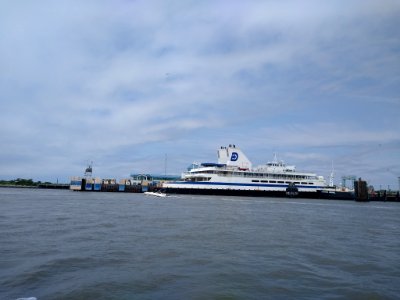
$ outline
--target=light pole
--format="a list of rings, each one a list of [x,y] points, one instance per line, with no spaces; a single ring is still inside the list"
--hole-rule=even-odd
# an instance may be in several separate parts
[[[399,175],[398,180],[399,187],[398,191],[400,192],[400,177]]]
[[[165,173],[165,178],[167,174],[167,154],[165,154],[165,171],[164,169]]]

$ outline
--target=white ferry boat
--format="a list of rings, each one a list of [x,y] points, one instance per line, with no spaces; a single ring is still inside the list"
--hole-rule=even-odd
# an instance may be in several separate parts
[[[275,156],[274,160],[266,164],[253,168],[251,162],[241,150],[233,144],[226,147],[222,147],[217,151],[218,159],[218,163],[193,163],[186,172],[182,173],[181,180],[168,182],[163,183],[163,188],[169,193],[207,194],[222,195],[267,196],[299,197],[316,198],[336,198],[334,193],[326,193],[322,191],[332,190],[332,188],[328,187],[323,176],[319,176],[313,173],[301,172],[296,171],[295,166],[286,165],[283,161],[278,161]]]

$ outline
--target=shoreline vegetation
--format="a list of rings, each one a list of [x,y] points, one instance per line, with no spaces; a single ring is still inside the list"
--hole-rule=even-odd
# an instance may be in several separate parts
[[[0,180],[0,186],[5,187],[37,187],[41,184],[53,184],[49,182],[33,181],[32,179],[16,178],[18,179],[10,180]]]
[[[37,181],[33,181],[32,179],[16,178],[18,179],[10,180],[0,180],[0,188],[40,188],[61,189],[65,189],[69,188],[69,184],[63,184],[47,182]]]

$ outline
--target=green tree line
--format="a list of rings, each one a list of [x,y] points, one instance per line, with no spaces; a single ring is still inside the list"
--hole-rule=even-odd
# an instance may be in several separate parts
[[[43,183],[40,181],[33,181],[32,179],[16,178],[18,179],[10,180],[0,180],[0,185],[21,186],[37,186]],[[46,184],[51,184],[48,182],[44,182]]]

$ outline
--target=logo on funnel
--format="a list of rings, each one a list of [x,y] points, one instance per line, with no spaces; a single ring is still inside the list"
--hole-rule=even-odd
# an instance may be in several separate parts
[[[237,152],[232,152],[230,160],[233,161],[237,161],[239,156]]]

